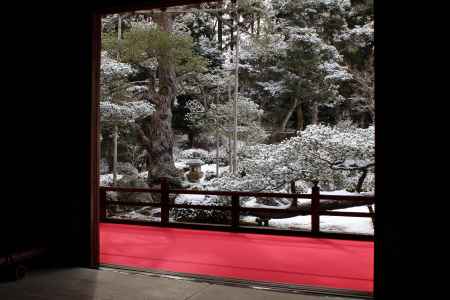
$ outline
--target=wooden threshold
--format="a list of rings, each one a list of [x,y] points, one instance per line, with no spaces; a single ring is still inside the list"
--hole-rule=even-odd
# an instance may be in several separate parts
[[[184,280],[230,286],[263,290],[285,293],[296,294],[317,295],[326,296],[343,297],[357,299],[374,299],[373,293],[369,292],[332,288],[321,287],[305,285],[299,285],[247,280],[211,276],[167,271],[124,266],[112,264],[100,264],[100,269],[119,272],[123,272],[128,274],[146,276],[165,278],[180,280]]]

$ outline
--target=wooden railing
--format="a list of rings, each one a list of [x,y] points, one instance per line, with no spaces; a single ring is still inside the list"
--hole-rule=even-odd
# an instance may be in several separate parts
[[[100,222],[127,223],[145,225],[152,225],[204,229],[215,229],[232,231],[255,232],[278,234],[320,236],[327,237],[364,240],[373,240],[373,236],[350,233],[341,233],[321,232],[320,227],[320,216],[361,217],[369,217],[374,223],[374,213],[371,208],[369,213],[359,212],[340,212],[321,209],[321,200],[336,201],[344,201],[359,205],[371,205],[375,203],[375,196],[335,195],[321,194],[316,181],[310,194],[288,193],[277,193],[230,191],[213,191],[170,189],[167,179],[162,178],[160,189],[116,187],[100,186]],[[243,211],[257,216],[262,214],[268,218],[272,215],[284,216],[311,215],[311,231],[306,231],[251,227],[240,225],[240,215]],[[170,209],[193,209],[227,211],[231,211],[231,224],[227,225],[219,224],[208,224],[169,222]],[[149,207],[161,207],[160,222],[154,221],[131,220],[111,218],[107,217],[107,205],[113,205]],[[186,194],[203,195],[226,196],[231,197],[231,205],[210,205],[180,204],[170,203],[170,194]],[[288,209],[244,207],[240,205],[240,197],[273,198],[292,198],[292,204]],[[160,202],[156,203],[129,201],[108,201],[106,195],[107,191],[142,193],[160,194]],[[307,209],[301,208],[297,204],[299,198],[311,199],[311,206]]]

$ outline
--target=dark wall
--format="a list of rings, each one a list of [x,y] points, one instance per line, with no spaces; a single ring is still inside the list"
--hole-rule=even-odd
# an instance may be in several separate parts
[[[49,246],[53,261],[63,264],[88,266],[90,261],[90,223],[91,219],[90,184],[91,86],[92,14],[96,11],[114,10],[121,6],[134,7],[134,3],[145,5],[163,4],[168,5],[183,1],[106,1],[98,0],[87,3],[75,2],[69,6],[65,3],[32,4],[28,3],[13,3],[1,19],[2,37],[1,55],[3,79],[2,86],[2,142],[3,174],[1,216],[0,249],[2,253],[37,245]]]
[[[89,13],[79,8],[54,7],[28,4],[23,7],[17,7],[13,12],[2,19],[2,38],[1,55],[3,63],[2,122],[2,159],[7,168],[3,168],[3,182],[2,205],[1,248],[10,250],[37,244],[49,245],[54,254],[59,256],[59,261],[75,264],[86,263],[86,248],[89,244],[89,193],[90,167],[89,162],[90,122],[90,34]]]

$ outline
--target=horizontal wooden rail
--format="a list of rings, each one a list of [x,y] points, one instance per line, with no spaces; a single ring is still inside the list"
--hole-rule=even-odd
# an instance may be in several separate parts
[[[125,192],[133,192],[140,193],[138,192],[147,193],[161,193],[161,189],[140,188],[128,187],[116,187],[104,186],[100,186],[100,190],[110,191]]]
[[[363,195],[359,196],[353,195],[334,195],[320,194],[320,199],[323,200],[345,201],[364,202],[368,202],[376,200],[374,196]]]
[[[237,195],[240,197],[252,197],[263,198],[267,197],[280,198],[290,198],[311,199],[312,194],[285,193],[251,192],[235,191],[195,190],[173,189],[168,189],[169,194],[183,194],[206,195],[229,196]],[[350,201],[361,202],[368,202],[376,200],[374,196],[364,195],[359,196],[353,195],[340,195],[320,194],[320,200]],[[124,192],[161,193],[161,189],[139,188],[118,187],[102,186],[101,185],[100,190],[111,191]]]
[[[138,224],[143,224],[165,226],[171,226],[171,224],[178,224],[175,226],[215,228],[216,225],[220,228],[228,228],[228,230],[236,230],[244,232],[255,230],[255,232],[272,232],[277,234],[281,231],[278,229],[267,229],[263,230],[252,227],[244,227],[240,225],[240,214],[244,212],[255,215],[262,220],[267,220],[271,218],[283,218],[301,215],[311,215],[311,230],[309,233],[314,236],[323,236],[323,232],[320,231],[320,216],[361,217],[369,217],[373,218],[374,213],[335,211],[325,210],[326,203],[330,201],[345,201],[359,205],[367,205],[375,203],[375,197],[368,195],[357,196],[355,195],[341,195],[321,194],[316,181],[310,194],[304,194],[296,193],[295,188],[295,184],[291,184],[292,193],[249,192],[239,191],[215,191],[174,189],[170,189],[167,179],[163,178],[161,182],[161,189],[121,187],[100,187],[100,215],[101,221],[105,221],[117,223],[124,223],[130,221],[135,224],[138,221],[115,218],[107,218],[106,213],[106,205],[140,206],[139,207],[161,207],[161,222],[149,221],[139,221]],[[187,209],[206,210],[231,211],[231,224],[227,225],[220,224],[204,224],[176,222],[169,220],[170,209]],[[206,205],[183,203],[177,204],[173,203],[173,194],[180,195],[180,194],[226,196],[230,197],[230,205]],[[283,198],[292,199],[292,205],[287,208],[249,207],[244,207],[240,205],[240,197],[273,198]],[[131,201],[107,201],[107,191],[123,192],[126,193],[157,193],[161,195],[161,203],[154,203]],[[335,233],[331,233],[337,237],[358,239],[360,235],[355,234]],[[303,207],[298,204],[298,199],[311,199],[310,207]],[[298,230],[290,230],[294,232],[298,232]],[[321,204],[324,205],[321,210]],[[322,200],[326,200],[322,204]]]
[[[266,198],[270,197],[277,198],[303,198],[307,199],[311,197],[311,194],[303,194],[281,193],[276,193],[254,192],[232,191],[212,191],[188,190],[176,189],[170,190],[169,188],[169,194],[186,194],[207,195],[228,196],[232,197],[232,196],[236,195],[240,197],[251,197]]]
[[[371,215],[370,213],[358,212],[346,212],[328,211],[320,211],[320,215],[330,216],[334,216],[351,217],[371,217]]]
[[[113,205],[132,206],[140,206],[144,207],[146,206],[157,207],[161,207],[161,203],[152,203],[146,202],[128,201],[108,201],[107,204],[109,205]]]
[[[240,207],[240,211],[251,212],[255,212],[255,213],[259,212],[264,213],[274,213],[279,214],[284,212],[295,213],[300,213],[304,212],[306,214],[310,214],[310,210],[308,209],[301,209],[297,208],[293,209],[289,208],[288,209],[284,208],[276,208],[248,207]]]
[[[203,205],[183,204],[169,204],[168,206],[169,208],[188,209],[194,209],[213,210],[219,210],[223,211],[232,210],[232,207],[230,206],[209,205]]]

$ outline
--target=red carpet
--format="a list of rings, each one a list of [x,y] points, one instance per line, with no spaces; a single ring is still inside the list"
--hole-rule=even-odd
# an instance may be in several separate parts
[[[265,235],[166,228],[116,224],[100,224],[100,263],[185,273],[288,284],[308,285],[371,292],[373,288],[373,242],[368,242]]]

